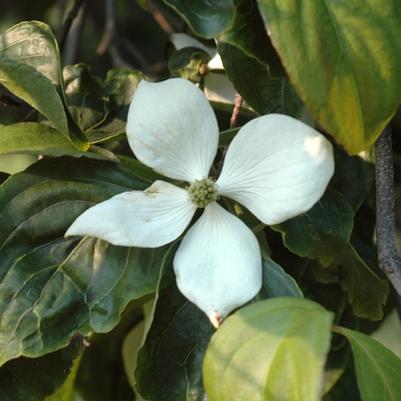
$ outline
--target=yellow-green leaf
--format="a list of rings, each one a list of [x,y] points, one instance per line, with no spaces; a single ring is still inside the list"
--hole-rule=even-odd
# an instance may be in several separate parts
[[[394,0],[312,0],[258,0],[258,5],[268,31],[292,82],[313,116],[349,153],[354,154],[370,147],[396,111],[401,99],[401,8],[399,2]]]
[[[330,342],[330,328],[332,320],[332,314],[319,305],[311,301],[298,298],[272,298],[246,307],[228,318],[214,335],[209,345],[204,362],[204,382],[209,401],[242,401],[246,400],[259,401],[317,401],[321,397],[323,369]]]

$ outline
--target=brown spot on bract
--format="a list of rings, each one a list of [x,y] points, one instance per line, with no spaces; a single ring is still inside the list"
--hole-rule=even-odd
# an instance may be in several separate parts
[[[223,319],[222,315],[218,312],[216,310],[212,316],[211,316],[210,320],[213,326],[217,329],[219,328]]]

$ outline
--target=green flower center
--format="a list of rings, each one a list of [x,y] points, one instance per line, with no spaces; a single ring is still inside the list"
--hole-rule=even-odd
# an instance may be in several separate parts
[[[216,186],[213,180],[208,178],[204,178],[206,179],[198,180],[194,181],[187,189],[191,200],[197,207],[202,208],[215,201],[218,199],[218,194]]]

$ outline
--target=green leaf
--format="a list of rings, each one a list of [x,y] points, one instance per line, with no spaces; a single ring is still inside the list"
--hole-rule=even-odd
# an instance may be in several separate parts
[[[318,400],[321,390],[321,380],[326,355],[330,345],[332,314],[314,302],[298,298],[273,298],[244,307],[227,319],[211,339],[204,361],[204,382],[209,401],[233,401],[254,400],[275,401]]]
[[[401,35],[401,10],[397,1],[391,0],[318,1],[298,0],[258,0],[258,5],[268,31],[292,82],[314,118],[351,154],[356,154],[372,145],[398,108],[401,98],[401,43],[398,39]]]
[[[113,157],[112,153],[105,150],[100,150],[100,148],[92,147],[92,151],[84,152],[78,151],[67,138],[58,131],[46,125],[32,122],[26,123],[18,123],[10,125],[6,125],[0,126],[0,153],[6,154],[10,153],[15,154],[28,154],[52,156],[56,157],[61,156],[85,157],[102,160],[110,159],[116,161],[116,157]]]
[[[363,401],[395,401],[401,399],[401,361],[395,354],[375,340],[364,334],[342,327],[337,327],[335,331],[345,336],[351,344],[354,360],[358,386]]]
[[[271,43],[265,29],[263,21],[259,13],[255,0],[233,0],[235,13],[234,21],[231,27],[218,36],[218,42],[228,44],[235,47],[243,52],[247,56],[255,59],[266,66],[271,75],[277,76],[278,75],[283,76],[284,74],[282,66],[278,56]]]
[[[290,275],[286,273],[282,267],[271,259],[263,258],[263,262],[262,267],[263,277],[262,294],[268,297],[296,297],[303,298],[303,294],[301,290],[296,282]]]
[[[4,59],[13,60],[19,63],[26,64],[32,67],[51,81],[56,86],[61,84],[60,60],[58,46],[54,36],[50,28],[47,24],[37,21],[25,21],[17,24],[10,28],[0,35],[0,59]]]
[[[234,22],[230,29],[221,34],[218,38],[218,50],[223,62],[227,75],[240,95],[245,99],[248,104],[261,114],[276,112],[299,116],[302,110],[302,105],[298,97],[286,78],[283,76],[282,67],[277,55],[271,44],[264,27],[263,21],[260,16],[255,1],[251,0],[234,0],[235,16]]]
[[[137,365],[135,373],[136,387],[139,393],[148,401],[204,401],[204,392],[202,384],[202,361],[210,336],[214,330],[206,316],[193,304],[186,300],[177,289],[173,275],[171,266],[167,266],[168,270],[162,280],[169,283],[165,288],[159,290],[153,316],[153,320],[148,331],[143,345],[138,352]]]
[[[73,338],[71,345],[54,353],[49,354],[36,359],[20,358],[9,362],[0,368],[0,397],[1,401],[43,401],[46,396],[55,392],[56,389],[61,386],[68,375],[73,361],[79,354],[82,350],[82,337]]]
[[[197,35],[207,38],[213,38],[230,27],[233,21],[234,12],[232,0],[215,0],[211,3],[210,0],[163,0],[165,4],[166,4],[175,10],[188,24]]]
[[[85,238],[78,243],[76,239],[63,239],[64,233],[77,216],[90,206],[125,191],[144,189],[149,185],[114,163],[100,162],[92,160],[60,158],[56,159],[43,159],[23,172],[10,177],[0,188],[0,316],[0,365],[21,355],[35,357],[51,352],[65,346],[76,333],[86,335],[92,332],[107,332],[117,325],[121,314],[128,302],[155,291],[160,269],[169,246],[155,249],[141,249],[113,246],[97,239]]]
[[[348,245],[342,253],[340,253],[332,265],[339,267],[339,276],[342,288],[347,293],[348,301],[351,304],[353,312],[356,316],[363,318],[367,318],[371,320],[381,320],[384,314],[383,309],[389,294],[389,286],[387,281],[379,277],[365,261],[361,258],[352,245]]]
[[[353,220],[354,214],[351,207],[340,194],[328,190],[323,197],[308,212],[279,224],[272,227],[273,229],[282,233],[284,244],[290,251],[300,256],[319,260],[324,266],[328,266],[345,247],[349,241],[353,226]]]
[[[331,188],[341,193],[349,204],[357,211],[361,205],[371,191],[374,181],[374,167],[373,163],[367,162],[358,156],[349,156],[343,151],[336,146],[334,154],[335,158],[335,173],[329,185]]]
[[[40,73],[34,68],[28,65],[20,63],[11,59],[4,59],[0,58],[0,83],[6,87],[11,92],[25,101],[42,114],[60,131],[64,134],[68,134],[68,126],[63,104],[56,88],[49,79]]]
[[[221,57],[228,77],[240,95],[245,99],[248,104],[260,114],[277,113],[282,113],[297,117],[302,112],[303,106],[291,85],[286,78],[272,78],[270,74],[269,67],[255,58],[249,56],[237,47],[221,42],[218,43],[218,51]]]
[[[137,177],[150,184],[157,180],[163,180],[168,181],[168,179],[153,170],[149,167],[142,163],[138,160],[131,157],[124,156],[122,155],[118,155],[118,158],[123,167],[132,173]]]

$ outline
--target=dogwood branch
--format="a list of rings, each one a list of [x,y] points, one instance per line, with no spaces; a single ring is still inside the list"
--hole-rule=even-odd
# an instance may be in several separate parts
[[[383,270],[399,295],[401,296],[401,258],[398,253],[396,246],[395,213],[394,180],[391,126],[387,126],[382,133],[376,143],[376,165],[375,169],[376,181],[376,224],[377,242],[379,267]]]

